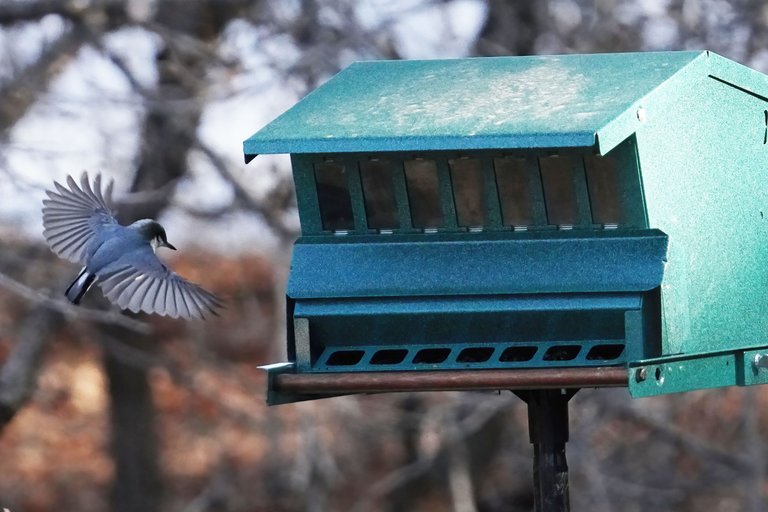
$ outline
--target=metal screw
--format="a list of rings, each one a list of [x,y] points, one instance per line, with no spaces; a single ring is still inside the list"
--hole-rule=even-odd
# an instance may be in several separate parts
[[[635,373],[635,378],[637,382],[642,382],[646,380],[647,376],[647,372],[645,368],[644,367],[642,368],[638,368]]]
[[[646,121],[647,117],[646,109],[642,107],[641,107],[637,109],[636,114],[637,118],[639,122],[643,123]]]
[[[768,355],[766,354],[757,353],[754,357],[753,364],[755,371],[759,371],[762,368],[768,368]]]

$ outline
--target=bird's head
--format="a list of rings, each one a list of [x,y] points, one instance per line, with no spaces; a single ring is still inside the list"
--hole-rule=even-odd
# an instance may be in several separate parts
[[[177,250],[173,245],[168,242],[165,230],[158,222],[151,219],[143,219],[132,223],[129,227],[134,229],[144,238],[152,244],[153,248],[165,247],[173,250]]]

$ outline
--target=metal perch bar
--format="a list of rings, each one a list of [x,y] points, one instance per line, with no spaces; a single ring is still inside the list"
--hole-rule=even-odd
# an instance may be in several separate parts
[[[557,368],[501,370],[478,370],[411,372],[372,372],[295,374],[287,373],[274,376],[275,389],[280,392],[302,394],[324,394],[377,393],[420,390],[426,391],[489,390],[564,389],[600,387],[626,387],[628,383],[627,370],[622,367],[585,367],[583,368]]]

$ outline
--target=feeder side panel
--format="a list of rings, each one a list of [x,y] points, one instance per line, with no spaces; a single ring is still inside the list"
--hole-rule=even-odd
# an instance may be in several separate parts
[[[647,106],[647,119],[637,133],[638,150],[650,228],[660,229],[669,236],[668,262],[662,287],[663,329],[663,353],[668,354],[702,352],[763,343],[768,339],[768,316],[765,312],[768,293],[768,150],[766,139],[768,124],[768,103],[758,95],[716,79],[717,69],[713,66],[708,72],[701,73],[674,94],[657,95]],[[738,79],[738,71],[731,67],[728,76]],[[751,77],[755,72],[742,68]]]

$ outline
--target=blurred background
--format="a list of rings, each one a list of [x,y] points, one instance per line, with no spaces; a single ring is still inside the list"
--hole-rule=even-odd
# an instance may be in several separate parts
[[[768,70],[768,5],[754,0],[544,0],[535,2],[492,0],[3,0],[0,4],[0,506],[13,512],[64,511],[360,511],[531,511],[531,458],[525,405],[510,393],[431,393],[338,398],[267,409],[264,377],[257,365],[284,359],[284,285],[298,225],[288,159],[262,156],[245,166],[241,141],[354,60],[696,49],[708,49],[764,72]],[[714,390],[631,402],[626,390],[583,390],[571,401],[571,501],[574,510],[765,511],[768,388]],[[115,314],[96,292],[78,309],[63,303],[62,291],[79,269],[55,257],[43,243],[40,208],[46,187],[85,170],[113,179],[122,218],[157,217],[179,251],[166,257],[176,271],[227,298],[228,308],[205,323]]]

